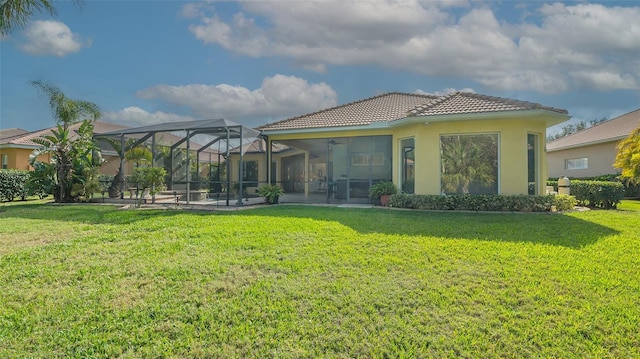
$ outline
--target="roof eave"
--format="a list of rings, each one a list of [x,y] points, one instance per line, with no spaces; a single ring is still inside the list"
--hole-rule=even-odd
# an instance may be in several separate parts
[[[617,143],[628,136],[617,136],[619,137],[614,137],[600,140],[587,142],[574,144],[573,145],[561,146],[556,148],[552,148],[552,149],[547,148],[547,152],[554,152],[558,151],[571,149],[594,145],[602,144],[606,143],[615,142]]]
[[[379,121],[367,125],[349,126],[320,127],[314,128],[293,129],[273,130],[262,130],[261,133],[267,136],[277,135],[298,134],[314,133],[331,132],[343,132],[357,130],[372,130],[389,128],[390,127],[388,122]]]
[[[443,115],[421,116],[409,116],[389,123],[389,127],[396,127],[414,123],[463,121],[478,120],[490,120],[516,118],[539,118],[545,121],[547,128],[569,120],[571,116],[557,112],[540,109],[533,110],[498,111],[488,112],[470,113]]]

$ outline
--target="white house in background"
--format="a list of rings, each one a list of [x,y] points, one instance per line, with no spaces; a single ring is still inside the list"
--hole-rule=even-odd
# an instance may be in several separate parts
[[[549,177],[557,177],[566,176],[570,178],[580,178],[619,173],[619,170],[613,167],[617,151],[617,145],[619,141],[627,137],[632,131],[640,126],[640,109],[636,110],[586,129],[550,142],[546,144]]]

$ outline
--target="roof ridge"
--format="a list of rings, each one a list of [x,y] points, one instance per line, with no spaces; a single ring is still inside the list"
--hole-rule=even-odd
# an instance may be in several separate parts
[[[414,93],[398,92],[389,92],[380,94],[363,99],[358,100],[346,103],[332,107],[300,115],[293,117],[280,120],[265,124],[256,128],[259,129],[270,126],[273,126],[284,122],[291,121],[305,117],[314,115],[350,106],[379,98],[386,96],[395,95],[411,96],[427,98],[433,98],[433,95]]]

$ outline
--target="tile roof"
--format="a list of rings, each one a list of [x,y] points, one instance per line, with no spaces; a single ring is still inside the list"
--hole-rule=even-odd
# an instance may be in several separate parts
[[[51,134],[52,129],[53,131],[57,127],[53,127],[44,129],[17,135],[12,137],[4,138],[0,139],[0,144],[9,144],[27,146],[39,147],[41,146],[34,142],[32,140],[41,136]],[[103,133],[128,128],[128,126],[118,125],[95,120],[94,125],[94,133]],[[69,127],[73,131],[80,127],[81,123],[77,123]]]
[[[567,110],[544,106],[540,104],[517,100],[472,93],[456,92],[451,94],[440,97],[436,100],[419,106],[409,111],[409,116],[434,116],[462,114],[508,111],[513,111],[541,109],[556,112],[563,114],[568,114]]]
[[[257,129],[266,131],[277,130],[302,129],[369,125],[376,122],[387,122],[406,117],[408,111],[418,106],[433,101],[439,97],[434,96],[417,94],[399,93],[388,93],[357,101],[320,111],[264,125]]]
[[[414,116],[435,116],[510,111],[534,110],[540,109],[567,115],[568,111],[530,102],[471,93],[456,92],[448,95],[441,96],[401,93],[390,93],[377,96],[312,113],[276,122],[259,127],[259,130],[269,131],[322,128],[348,126],[364,126],[379,122],[391,122]]]
[[[640,127],[640,109],[630,112],[605,122],[603,122],[583,130],[547,143],[547,151],[555,151],[563,149],[584,146],[591,144],[614,141],[618,141],[626,137],[635,129]]]
[[[28,131],[22,129],[16,128],[11,128],[9,129],[0,129],[0,140],[7,138],[16,136],[28,133]]]

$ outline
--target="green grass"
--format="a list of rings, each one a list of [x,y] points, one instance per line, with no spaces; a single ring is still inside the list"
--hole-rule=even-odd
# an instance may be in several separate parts
[[[465,213],[293,206],[274,206],[244,211],[219,213],[148,210],[122,210],[107,206],[57,206],[33,202],[0,205],[0,357],[114,357],[137,358],[160,357],[269,357],[288,358],[311,357],[493,357],[632,358],[640,355],[640,203],[625,200],[617,211],[594,211],[559,214]]]

